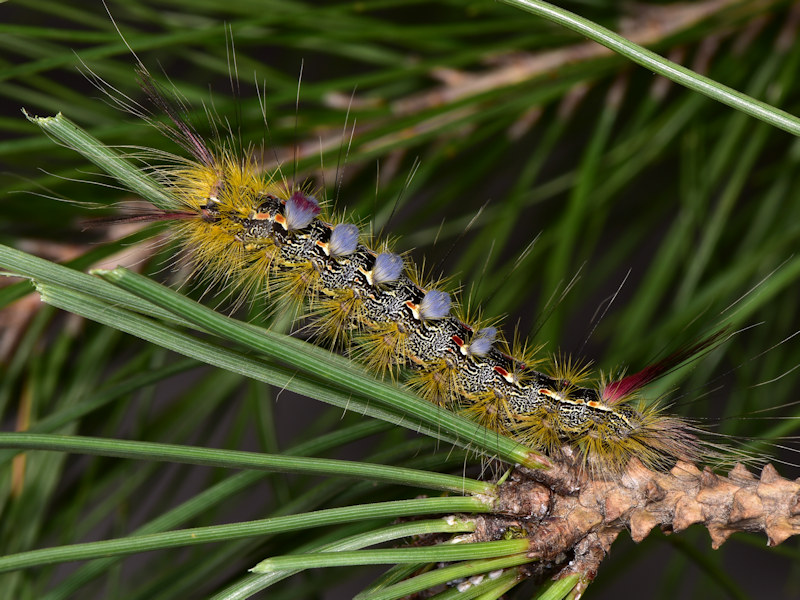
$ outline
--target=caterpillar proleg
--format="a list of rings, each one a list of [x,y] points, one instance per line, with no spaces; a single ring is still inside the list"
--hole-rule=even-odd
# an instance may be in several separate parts
[[[165,202],[121,219],[159,222],[158,261],[141,260],[153,278],[170,279],[176,245],[192,267],[179,275],[194,282],[205,306],[214,291],[225,297],[220,307],[242,304],[262,323],[267,312],[294,323],[300,336],[334,352],[330,364],[351,363],[385,387],[421,396],[442,420],[456,414],[484,427],[485,437],[510,440],[547,463],[535,470],[474,457],[483,439],[463,436],[464,454],[457,444],[406,439],[399,427],[380,430],[359,413],[373,408],[403,426],[403,418],[345,378],[340,383],[262,360],[258,346],[223,342],[192,320],[176,320],[161,304],[139,304],[85,274],[73,284],[55,267],[29,266],[15,254],[1,254],[4,269],[33,279],[47,302],[89,313],[108,325],[204,350],[204,362],[257,379],[244,398],[233,375],[197,376],[195,395],[168,409],[137,395],[116,413],[98,397],[116,386],[138,389],[127,378],[137,365],[143,382],[172,371],[173,355],[133,354],[132,340],[84,323],[87,349],[65,343],[30,368],[49,377],[3,389],[31,390],[31,422],[78,413],[88,417],[72,430],[44,430],[2,438],[6,447],[108,454],[92,470],[101,475],[136,457],[237,468],[267,468],[367,480],[338,486],[276,475],[262,498],[249,496],[244,509],[218,514],[212,497],[256,480],[256,471],[204,482],[188,521],[170,520],[172,542],[150,527],[140,537],[121,515],[118,547],[159,550],[159,576],[125,579],[132,597],[244,597],[298,566],[288,552],[302,551],[307,566],[395,564],[363,597],[497,597],[518,584],[518,598],[532,595],[520,582],[556,577],[578,596],[602,566],[621,558],[625,574],[645,545],[606,556],[619,533],[641,542],[655,529],[678,533],[696,523],[706,527],[716,548],[735,532],[758,531],[776,545],[797,531],[797,485],[767,466],[759,475],[725,462],[763,462],[772,451],[733,429],[764,414],[756,411],[792,400],[790,368],[771,346],[791,333],[795,297],[778,294],[790,286],[796,260],[769,274],[791,254],[794,206],[781,203],[793,184],[789,143],[772,132],[732,138],[748,151],[730,154],[711,142],[735,130],[722,114],[674,90],[678,105],[648,91],[649,79],[620,70],[616,80],[575,87],[570,69],[549,80],[502,86],[473,101],[425,91],[426,84],[409,75],[359,91],[347,102],[360,125],[342,135],[340,114],[335,136],[343,158],[326,148],[330,128],[309,125],[322,104],[342,101],[312,77],[295,118],[271,114],[262,152],[259,109],[242,93],[242,117],[223,96],[199,111],[198,88],[179,86],[192,101],[176,109],[148,79],[145,87],[158,108],[152,116],[182,148],[177,159],[169,140],[150,140],[141,123],[113,123],[103,139],[142,147],[110,149],[157,186]],[[351,471],[320,461],[266,462],[289,448],[287,421],[308,437],[287,455],[323,456],[336,436],[381,430],[385,436],[368,465],[414,467],[415,472],[376,472],[354,462]],[[78,525],[62,518],[49,525],[50,539],[6,549],[0,568],[20,564],[31,597],[42,556],[17,554],[52,545],[57,560],[108,557],[109,546],[56,547],[86,541]],[[320,396],[340,394],[341,408],[317,420],[302,402],[281,392],[276,403],[262,383],[269,367],[279,389],[299,387]],[[264,13],[274,43],[319,47],[310,27],[292,26],[288,6]],[[359,57],[348,22],[358,14],[341,8],[321,15],[330,19],[329,43],[339,52]],[[46,497],[56,511],[72,490],[48,494],[44,480],[15,485],[19,512]],[[350,504],[360,522],[333,521],[334,548],[309,528]],[[481,68],[469,72],[435,71],[444,88],[466,94]],[[465,284],[439,283],[417,264],[442,258],[441,246],[453,246],[443,269]],[[453,51],[463,43],[445,26],[419,52]],[[795,51],[783,48],[771,74],[791,89]],[[256,429],[266,458],[235,454],[247,446],[236,433]],[[308,582],[308,596],[329,594],[333,579],[318,570]],[[706,377],[713,369],[723,389],[751,389],[742,401],[720,397]],[[79,589],[91,575],[80,566],[63,585],[53,580],[47,590]],[[181,478],[174,476],[126,504],[138,509]],[[516,54],[485,68],[499,75],[528,63]],[[401,34],[387,26],[381,56],[389,64]],[[742,302],[718,313],[752,287],[777,301]],[[754,329],[732,338],[728,333],[763,319],[773,322],[770,337]],[[557,296],[585,259],[583,278],[560,305]],[[590,315],[602,298],[619,296],[597,327]],[[381,148],[400,148],[381,161],[378,192],[370,166]],[[325,175],[303,184],[320,145]],[[298,529],[270,530],[286,514],[300,513]],[[610,257],[635,273],[622,290]],[[518,257],[507,239],[520,236],[522,248],[539,234],[538,243]],[[46,472],[38,455],[30,452],[27,477]],[[189,545],[229,537],[220,553]],[[407,119],[387,128],[391,94],[403,96],[390,109]],[[559,141],[580,122],[585,137],[564,146]],[[205,113],[220,113],[221,134],[202,124]],[[360,551],[369,536],[397,547]],[[422,155],[415,178],[396,174],[413,170],[409,147]],[[660,581],[636,584],[638,595],[653,595]],[[72,405],[39,405],[46,391]],[[657,148],[663,161],[657,169],[642,167]],[[462,486],[436,476],[438,470],[459,473]],[[44,437],[47,432],[92,435],[92,439]],[[685,130],[687,114],[710,128]],[[553,318],[542,308],[551,292],[556,298]],[[437,434],[435,420],[409,427]],[[276,92],[294,100],[296,80]],[[694,529],[677,537],[679,544],[695,544]],[[769,439],[792,434],[792,418]],[[173,545],[186,543],[189,563],[183,562]],[[114,358],[103,370],[92,370],[103,354]],[[404,517],[445,515],[435,524]],[[272,427],[274,406],[288,419]],[[95,231],[74,233],[75,241],[100,235]],[[596,369],[569,357],[594,357]],[[231,512],[242,522],[223,530]],[[501,30],[516,19],[489,21]],[[137,472],[119,478],[135,487]],[[160,429],[149,413],[167,417]],[[385,500],[410,502],[376,509]],[[377,230],[399,236],[391,244]],[[660,565],[649,574],[678,570]],[[676,392],[680,375],[690,382]],[[287,586],[289,597],[307,597]],[[150,440],[184,448],[160,448]],[[489,196],[497,198],[475,216]]]

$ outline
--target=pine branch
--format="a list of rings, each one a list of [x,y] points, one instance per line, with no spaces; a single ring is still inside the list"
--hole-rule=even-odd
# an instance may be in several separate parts
[[[800,532],[800,481],[782,478],[771,464],[765,465],[759,479],[739,463],[724,477],[706,467],[701,471],[693,464],[679,462],[668,472],[658,472],[646,468],[634,458],[617,480],[590,479],[581,467],[564,459],[545,472],[520,468],[499,488],[498,499],[493,514],[479,516],[475,533],[467,537],[474,542],[499,539],[512,530],[531,541],[528,557],[539,559],[538,569],[557,580],[579,574],[582,583],[577,588],[581,593],[595,577],[602,562],[619,534],[627,529],[636,543],[641,542],[657,527],[666,533],[679,533],[694,524],[701,524],[709,530],[713,549],[717,549],[735,532],[766,532],[769,546],[775,546]]]

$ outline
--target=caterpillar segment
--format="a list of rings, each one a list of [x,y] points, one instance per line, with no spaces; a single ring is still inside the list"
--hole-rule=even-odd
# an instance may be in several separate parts
[[[636,376],[591,387],[589,368],[572,362],[568,357],[556,356],[549,369],[536,370],[537,362],[523,344],[507,342],[495,327],[472,326],[455,315],[449,293],[422,285],[416,268],[385,248],[376,251],[361,241],[357,226],[326,219],[314,195],[274,180],[261,178],[250,159],[239,163],[225,156],[217,161],[173,172],[172,188],[187,216],[175,223],[198,270],[219,281],[234,273],[239,284],[251,290],[266,290],[279,298],[307,303],[307,316],[318,338],[336,349],[348,351],[375,372],[396,377],[401,370],[407,371],[406,383],[426,400],[459,412],[489,428],[552,457],[570,447],[584,468],[597,479],[617,476],[634,455],[650,468],[667,469],[679,460],[694,462],[708,454],[688,423],[635,401]],[[653,380],[652,369],[641,380]]]

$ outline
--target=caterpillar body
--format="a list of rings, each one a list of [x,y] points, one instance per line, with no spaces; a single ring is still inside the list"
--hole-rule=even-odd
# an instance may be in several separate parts
[[[209,147],[187,124],[168,110],[175,124],[171,132],[194,156],[195,161],[162,172],[176,204],[160,218],[171,220],[197,269],[211,280],[238,281],[244,288],[265,289],[272,295],[305,304],[318,339],[349,352],[380,374],[408,371],[407,383],[423,397],[449,410],[459,411],[489,428],[551,457],[570,447],[583,469],[597,477],[616,476],[634,455],[650,468],[666,468],[680,460],[695,462],[712,453],[689,423],[637,399],[636,393],[643,385],[713,344],[718,335],[676,353],[637,374],[592,386],[587,369],[575,368],[570,360],[556,357],[548,368],[534,369],[541,362],[521,343],[510,343],[497,328],[459,314],[449,294],[423,281],[418,269],[380,242],[372,245],[362,240],[357,226],[328,216],[313,194],[279,177],[262,175],[253,158]]]

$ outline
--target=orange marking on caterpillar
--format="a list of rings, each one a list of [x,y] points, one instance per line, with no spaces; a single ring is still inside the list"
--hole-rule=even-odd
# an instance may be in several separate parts
[[[420,320],[420,316],[418,308],[420,306],[411,301],[406,301],[405,303],[406,307],[410,309],[412,313],[412,314],[416,320]]]

